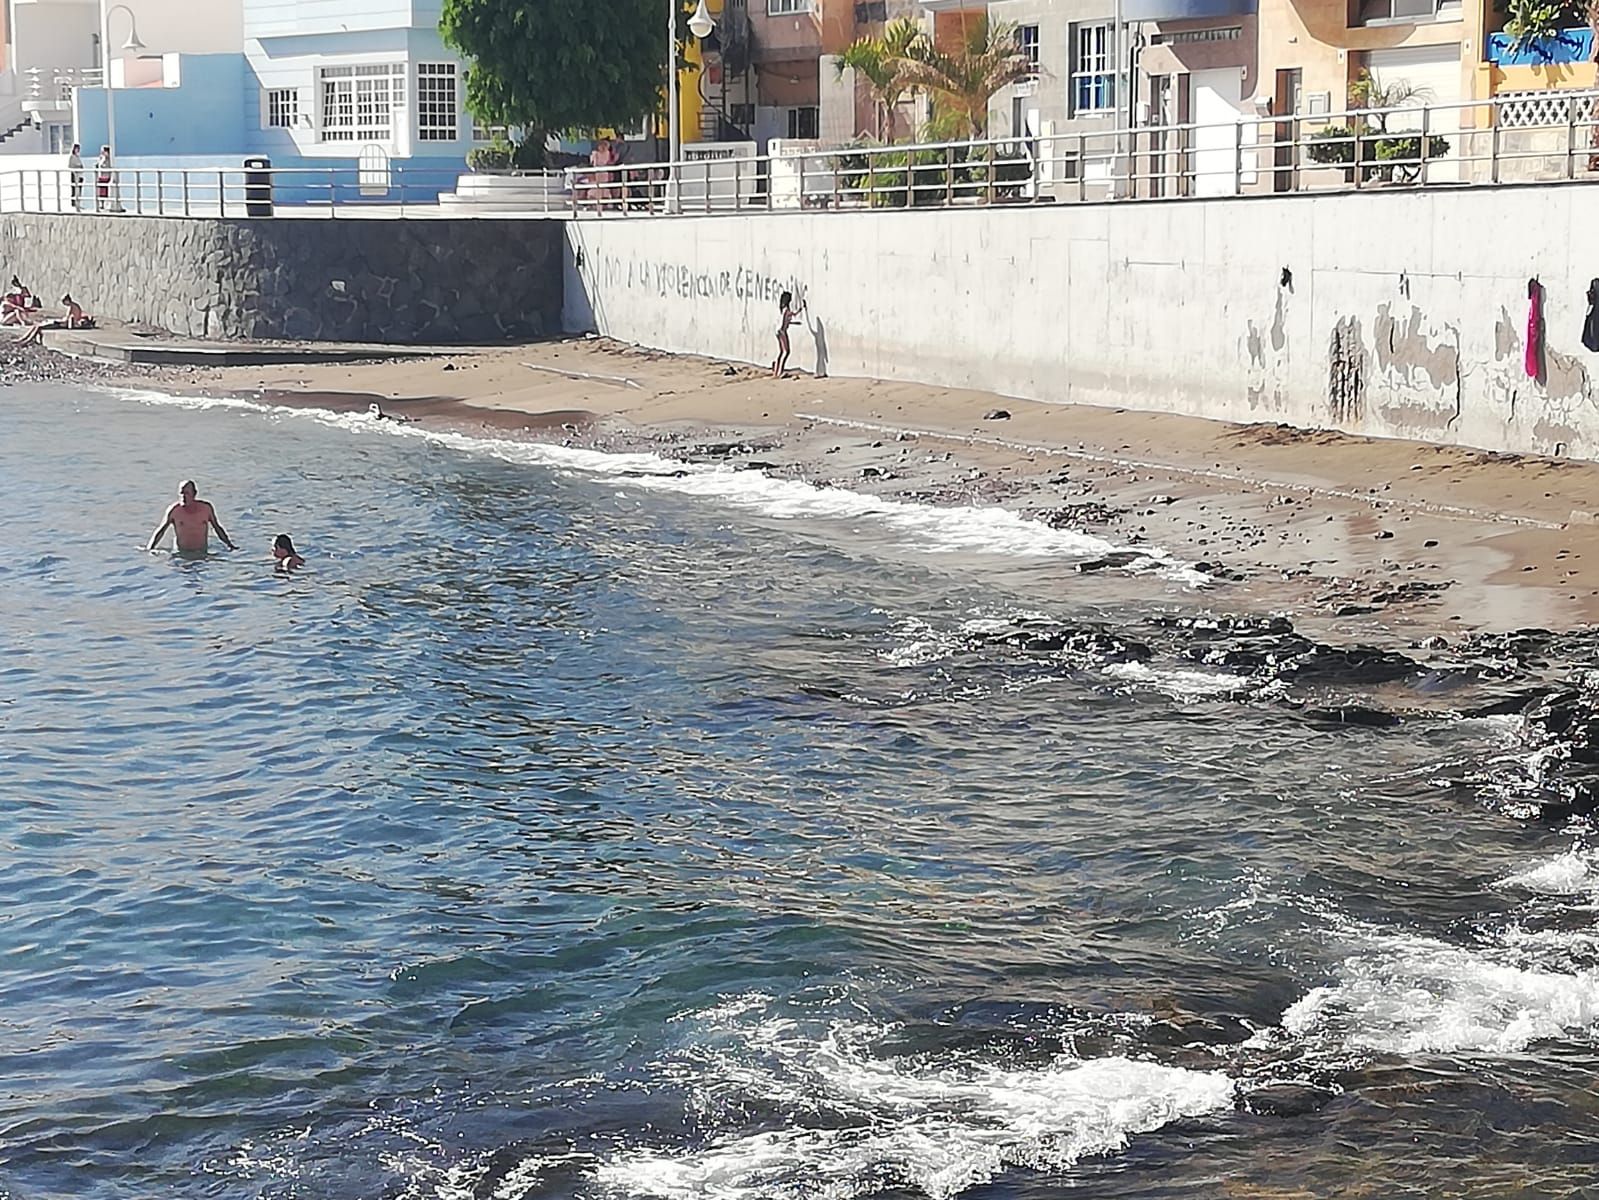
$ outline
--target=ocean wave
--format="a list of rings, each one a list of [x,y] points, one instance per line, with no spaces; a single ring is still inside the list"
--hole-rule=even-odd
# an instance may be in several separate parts
[[[1124,1057],[1081,1059],[1066,1056],[1029,1066],[987,1061],[981,1049],[888,1055],[896,1027],[853,1016],[835,1017],[819,1028],[765,995],[751,994],[678,1019],[689,1028],[684,1046],[657,1067],[661,1076],[681,1083],[707,1132],[701,1144],[683,1147],[628,1145],[601,1154],[586,1173],[603,1195],[681,1200],[851,1200],[897,1187],[912,1187],[937,1200],[952,1198],[1017,1166],[1060,1171],[1084,1158],[1122,1151],[1133,1137],[1181,1120],[1231,1108],[1236,1085],[1224,1072],[1183,1069]],[[747,1127],[751,1110],[781,1115],[782,1127]],[[514,1168],[523,1178],[538,1177],[545,1166],[535,1155]]]
[[[1567,852],[1529,867],[1497,881],[1494,886],[1550,896],[1593,896],[1599,893],[1599,860],[1593,851],[1580,848],[1574,848]]]
[[[1365,935],[1366,946],[1344,959],[1337,971],[1337,982],[1313,989],[1282,1014],[1282,1030],[1293,1038],[1332,1044],[1347,1051],[1413,1055],[1433,1053],[1515,1054],[1535,1042],[1589,1031],[1599,1020],[1599,968],[1563,970],[1538,955],[1509,947],[1469,948],[1418,935],[1373,932]]]
[[[117,394],[138,402],[195,409],[230,408],[304,417],[349,431],[416,438],[469,453],[487,454],[505,461],[613,480],[627,487],[678,494],[713,501],[777,520],[868,521],[890,530],[924,552],[989,554],[1012,557],[1090,560],[1130,549],[1085,532],[1054,528],[997,506],[943,506],[927,505],[776,477],[759,470],[739,470],[716,464],[685,463],[650,453],[613,453],[575,447],[438,430],[398,421],[373,421],[369,416],[310,408],[288,408],[245,399],[175,396],[157,392],[124,390]],[[1211,583],[1209,576],[1157,549],[1139,548],[1127,571],[1159,574],[1192,588]]]

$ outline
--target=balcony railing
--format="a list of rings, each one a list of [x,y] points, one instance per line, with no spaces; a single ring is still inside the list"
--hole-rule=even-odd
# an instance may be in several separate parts
[[[48,107],[64,107],[70,105],[73,91],[80,87],[100,87],[103,80],[103,71],[93,68],[44,68],[35,67],[26,69],[23,96],[23,103],[32,110]]]

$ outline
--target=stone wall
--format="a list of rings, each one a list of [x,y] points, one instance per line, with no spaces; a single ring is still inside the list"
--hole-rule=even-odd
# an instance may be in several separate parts
[[[764,364],[772,359],[780,291],[793,290],[809,302],[802,323],[791,333],[795,368],[992,391],[1024,398],[1174,412],[1229,421],[1269,422],[1505,450],[1599,459],[1599,356],[1581,345],[1588,284],[1599,275],[1598,185],[1579,182],[1494,188],[1375,189],[1366,193],[948,210],[777,213],[739,217],[569,221],[565,319],[569,331],[592,330],[652,347]],[[1531,276],[1543,287],[1546,348],[1529,378],[1524,355]]]
[[[0,279],[15,274],[49,302],[69,291],[89,311],[112,321],[149,324],[181,335],[215,338],[303,339],[397,343],[470,343],[534,337],[558,331],[561,302],[562,223],[553,220],[203,219],[28,214],[0,216]]]

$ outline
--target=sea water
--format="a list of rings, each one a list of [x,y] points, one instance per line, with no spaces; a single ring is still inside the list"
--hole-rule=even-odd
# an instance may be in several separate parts
[[[1000,652],[983,637],[1016,621],[1095,621],[1111,629],[1228,603],[1175,557],[1147,547],[1127,571],[1078,574],[1073,564],[1117,548],[1093,532],[1052,531],[1006,512],[933,509],[739,471],[451,436],[304,411],[18,385],[0,394],[0,1030],[0,1194],[8,1197],[915,1198],[1585,1195],[1599,1165],[1593,1029],[1599,1014],[1599,867],[1582,830],[1517,820],[1434,784],[1438,764],[1489,761],[1513,735],[1502,720],[1435,721],[1393,730],[1308,724],[1222,669],[1144,661],[1093,666]],[[241,549],[196,559],[142,550],[181,479],[194,477]],[[289,531],[310,563],[291,578],[274,574],[267,549]]]

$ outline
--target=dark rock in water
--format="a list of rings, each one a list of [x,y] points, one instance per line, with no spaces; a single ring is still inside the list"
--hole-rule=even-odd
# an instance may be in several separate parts
[[[1416,661],[1399,652],[1359,646],[1342,648],[1313,644],[1310,650],[1281,673],[1283,677],[1301,681],[1350,684],[1372,684],[1396,681],[1418,673],[1421,668]]]
[[[1114,551],[1094,559],[1081,561],[1076,564],[1076,570],[1085,573],[1111,569],[1123,569],[1143,559],[1145,555],[1135,551]]]
[[[1394,714],[1366,706],[1350,704],[1334,707],[1306,708],[1301,714],[1304,719],[1314,724],[1368,728],[1392,728],[1402,724],[1401,718]]]
[[[984,635],[986,643],[1004,645],[1027,653],[1057,655],[1079,662],[1110,663],[1147,661],[1155,655],[1153,649],[1145,644],[1119,636],[1106,628],[1091,626],[1056,626],[1041,621],[1025,623],[1007,631]]]
[[[1243,1093],[1241,1102],[1246,1111],[1265,1116],[1288,1117],[1307,1115],[1322,1108],[1335,1098],[1336,1093],[1329,1089],[1302,1083],[1281,1082],[1268,1084]]]
[[[1101,503],[1085,502],[1077,504],[1066,505],[1054,509],[1040,510],[1033,515],[1035,519],[1054,529],[1077,528],[1087,525],[1100,525],[1108,523],[1123,514],[1124,510],[1115,509]]]

